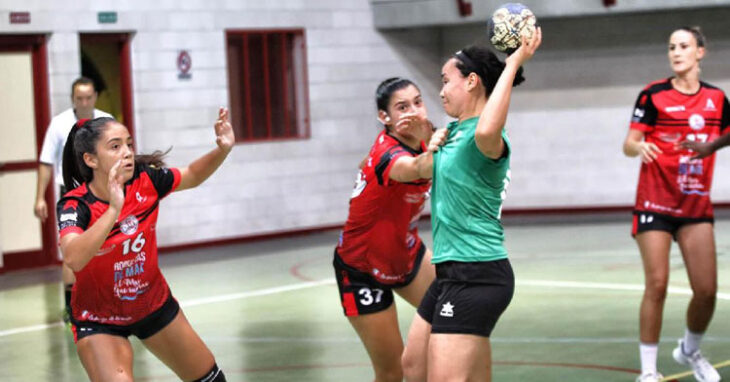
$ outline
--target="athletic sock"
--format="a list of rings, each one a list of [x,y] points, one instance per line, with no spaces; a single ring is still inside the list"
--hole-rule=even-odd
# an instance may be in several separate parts
[[[705,333],[696,333],[692,332],[688,329],[685,329],[685,332],[683,340],[682,351],[685,355],[690,355],[699,349],[702,338]]]
[[[639,348],[640,352],[641,370],[642,375],[651,373],[652,374],[656,374],[657,372],[656,364],[658,348],[658,344],[650,344],[640,343]]]

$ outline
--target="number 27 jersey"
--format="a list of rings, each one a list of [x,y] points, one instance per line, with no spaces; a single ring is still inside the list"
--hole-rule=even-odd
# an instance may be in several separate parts
[[[143,165],[136,165],[133,177],[124,185],[125,201],[118,219],[98,252],[76,275],[71,304],[74,319],[114,325],[131,325],[162,306],[169,295],[169,288],[158,267],[156,233],[159,200],[174,190],[180,183],[180,172],[176,169],[158,169]],[[82,233],[93,225],[109,207],[108,203],[95,197],[85,183],[65,195],[57,204],[60,237],[72,233]]]

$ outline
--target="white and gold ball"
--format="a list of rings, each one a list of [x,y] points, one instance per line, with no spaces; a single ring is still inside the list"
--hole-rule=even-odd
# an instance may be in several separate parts
[[[521,36],[531,37],[535,32],[537,24],[537,19],[531,10],[523,4],[517,3],[506,3],[497,8],[488,22],[488,33],[490,41],[496,49],[507,53],[511,53],[521,46]]]

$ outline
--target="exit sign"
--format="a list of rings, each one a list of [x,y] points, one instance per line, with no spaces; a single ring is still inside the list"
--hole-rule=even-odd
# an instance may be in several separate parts
[[[109,24],[116,23],[117,21],[117,12],[98,12],[98,22],[102,24]]]
[[[28,12],[10,12],[10,23],[13,24],[26,24],[30,23],[30,13]]]

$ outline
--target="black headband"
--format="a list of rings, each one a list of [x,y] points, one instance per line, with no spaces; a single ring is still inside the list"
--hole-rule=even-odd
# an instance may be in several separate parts
[[[471,73],[472,72],[476,73],[480,78],[485,86],[486,74],[482,71],[480,66],[476,65],[464,52],[460,50],[453,55],[458,59],[465,65],[465,69]]]

